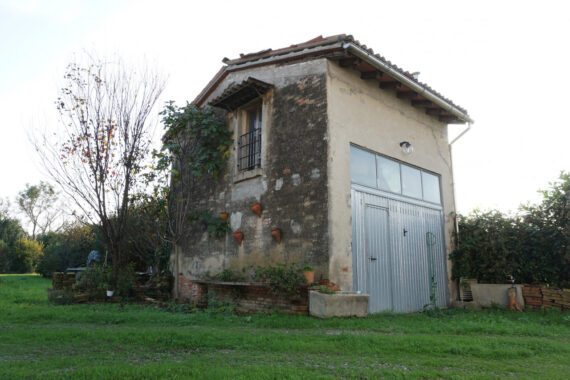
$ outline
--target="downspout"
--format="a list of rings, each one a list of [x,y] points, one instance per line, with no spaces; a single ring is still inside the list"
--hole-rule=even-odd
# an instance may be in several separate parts
[[[463,136],[471,129],[472,124],[473,123],[469,122],[467,124],[467,128],[463,131],[449,143],[450,151],[450,158],[452,174],[452,185],[453,193],[454,209],[456,212],[456,203],[455,188],[453,159],[452,154],[453,156],[452,149],[452,145]],[[458,231],[458,223],[456,215],[455,217],[455,229],[457,233]]]
[[[454,167],[453,162],[452,144],[453,144],[468,132],[471,128],[473,122],[467,122],[467,128],[463,131],[449,143],[450,153],[450,158],[452,174],[452,187],[454,207],[455,212],[454,219],[454,224],[456,236],[458,236],[459,230],[457,214],[456,203],[456,199]],[[457,299],[460,294],[459,284],[459,280],[456,281],[457,291]],[[456,240],[456,247],[458,245]]]

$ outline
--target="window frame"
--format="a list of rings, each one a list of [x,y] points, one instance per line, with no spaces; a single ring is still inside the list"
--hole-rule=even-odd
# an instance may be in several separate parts
[[[388,193],[437,205],[443,206],[442,182],[440,174],[436,173],[397,159],[380,153],[378,153],[354,144],[350,144],[351,149],[357,149],[374,155],[375,175],[375,186],[372,186],[354,181],[352,177],[352,169],[350,175],[350,180],[352,184],[356,184],[358,185],[376,189]],[[378,163],[378,156],[388,161],[397,163],[399,167],[398,170],[400,186],[400,191],[396,192],[386,189],[380,187],[380,184],[378,172],[379,168]],[[404,194],[404,190],[402,172],[402,167],[405,166],[418,170],[420,175],[419,176],[420,182],[421,198],[416,197]],[[436,177],[438,182],[439,198],[439,202],[435,202],[425,199],[424,178],[424,173]],[[352,161],[352,153],[350,158]]]
[[[265,105],[262,96],[245,104],[237,109],[236,113],[237,121],[236,128],[235,151],[234,182],[239,182],[244,180],[262,175],[263,163],[263,135],[265,123],[264,119],[266,115],[264,115]],[[254,163],[253,165],[247,164],[246,168],[242,169],[241,165],[244,159],[246,163],[250,160],[249,155],[241,156],[241,150],[240,141],[243,136],[251,134],[250,128],[251,112],[256,112],[259,122],[255,127],[253,134],[255,134],[255,145],[259,144],[257,148],[253,147]]]

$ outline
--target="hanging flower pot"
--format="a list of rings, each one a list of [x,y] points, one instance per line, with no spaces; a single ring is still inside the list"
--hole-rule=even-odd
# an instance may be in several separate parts
[[[228,213],[226,211],[222,211],[218,214],[220,215],[220,219],[225,222],[226,221],[228,220]]]
[[[242,231],[240,230],[234,232],[234,236],[239,246],[240,244],[241,246],[244,235]]]
[[[107,290],[106,293],[107,297],[112,297],[114,295],[114,291],[112,290]]]
[[[273,228],[271,232],[272,237],[279,243],[281,242],[282,234],[281,230],[278,228]]]
[[[261,217],[262,211],[261,205],[257,202],[255,204],[251,206],[251,210],[259,217]]]

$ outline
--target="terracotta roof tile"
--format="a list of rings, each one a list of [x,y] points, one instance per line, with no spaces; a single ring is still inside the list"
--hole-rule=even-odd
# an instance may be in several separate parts
[[[257,65],[270,64],[280,57],[305,51],[308,57],[312,50],[330,45],[333,47],[337,45],[338,49],[342,49],[342,45],[348,43],[355,45],[381,61],[395,71],[405,76],[414,82],[423,87],[441,99],[455,107],[466,115],[468,115],[467,111],[439,93],[426,84],[417,80],[413,74],[397,66],[381,55],[376,53],[370,48],[356,40],[352,35],[341,34],[326,37],[320,36],[299,44],[295,44],[288,47],[277,49],[267,49],[253,53],[241,54],[239,58],[233,59],[223,59],[226,66],[222,68],[198,96],[195,100],[199,105],[210,92],[229,71],[239,70],[241,66]]]

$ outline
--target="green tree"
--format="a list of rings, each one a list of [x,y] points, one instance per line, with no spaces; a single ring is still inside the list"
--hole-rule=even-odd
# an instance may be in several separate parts
[[[10,250],[11,261],[10,268],[10,273],[34,273],[37,267],[43,254],[42,244],[34,240],[27,239],[26,237],[15,242],[14,246]]]
[[[7,243],[6,243],[2,240],[0,240],[0,273],[5,273],[9,272],[10,266],[10,249]]]
[[[41,181],[38,185],[32,185],[26,184],[25,190],[21,191],[17,198],[17,202],[20,209],[28,219],[32,227],[32,239],[36,239],[36,233],[38,229],[41,234],[45,233],[49,230],[60,213],[55,207],[58,197],[53,186],[45,182]]]
[[[19,221],[6,215],[0,215],[0,240],[4,241],[10,248],[16,241],[26,236],[26,234]]]
[[[497,211],[480,212],[476,211],[468,216],[458,216],[459,231],[456,237],[457,246],[450,256],[453,263],[453,278],[465,277],[474,278],[484,282],[502,283],[511,275],[519,283],[538,283],[564,287],[570,287],[570,254],[569,250],[570,238],[570,174],[562,172],[558,181],[551,183],[549,189],[540,191],[544,198],[539,204],[523,206],[517,215],[507,216]]]
[[[43,245],[44,254],[37,268],[37,272],[45,276],[50,276],[53,272],[62,271],[69,267],[74,267],[85,266],[89,252],[96,249],[101,251],[101,242],[98,241],[96,232],[97,226],[84,225],[77,223],[64,226],[63,230],[57,233],[51,232],[39,236],[38,239]]]
[[[562,171],[557,181],[551,182],[548,189],[539,191],[542,196],[542,201],[537,205],[520,207],[524,214],[524,221],[527,225],[540,230],[541,234],[536,239],[542,242],[546,242],[549,255],[554,257],[551,261],[552,270],[559,273],[558,283],[561,285],[570,286],[570,174]],[[544,260],[544,256],[539,258]]]
[[[9,273],[11,270],[12,257],[11,256],[11,250],[15,243],[26,236],[25,232],[17,219],[11,218],[8,213],[8,206],[5,202],[0,202],[0,273]]]

